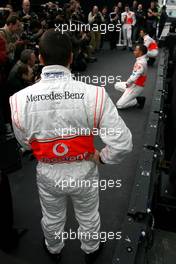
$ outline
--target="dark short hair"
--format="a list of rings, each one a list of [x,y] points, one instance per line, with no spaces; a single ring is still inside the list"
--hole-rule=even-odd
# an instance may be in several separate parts
[[[35,53],[34,52],[34,51],[30,49],[26,49],[24,50],[23,50],[20,56],[20,59],[22,63],[26,64],[29,62],[27,61],[31,59],[31,54]]]
[[[6,23],[8,25],[13,24],[14,26],[17,22],[18,21],[20,20],[18,16],[16,15],[11,15],[7,18]]]
[[[45,65],[58,65],[67,66],[69,61],[70,56],[72,51],[72,46],[71,41],[67,33],[62,33],[53,29],[50,29],[44,33],[40,40],[39,47],[40,53],[44,61]]]
[[[143,55],[147,54],[148,51],[146,46],[142,44],[137,44],[136,47],[137,49],[137,47],[142,51]]]
[[[21,78],[22,78],[23,73],[24,74],[28,74],[29,68],[28,70],[28,65],[27,65],[23,63],[21,63],[18,68],[17,72],[17,76]]]
[[[140,31],[142,31],[146,34],[148,34],[148,30],[145,28],[141,28]]]

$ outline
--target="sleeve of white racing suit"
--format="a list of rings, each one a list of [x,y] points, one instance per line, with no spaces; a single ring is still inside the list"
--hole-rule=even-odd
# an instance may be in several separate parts
[[[99,127],[100,133],[99,133],[102,140],[106,145],[105,148],[102,149],[100,153],[101,160],[105,163],[110,164],[117,164],[121,162],[127,153],[131,152],[133,147],[132,140],[132,136],[130,131],[127,127],[124,122],[119,115],[117,109],[105,91],[105,98],[103,110],[102,115],[100,119]]]
[[[12,96],[11,95],[9,102],[10,102],[11,114],[12,124],[14,133],[16,138],[19,143],[24,149],[29,150],[31,149],[28,143],[26,136],[25,129],[24,130],[21,126],[20,117],[19,108],[17,106],[17,94],[16,94]]]
[[[127,81],[127,85],[132,85],[144,72],[144,68],[142,64],[138,63],[136,63],[134,67],[133,71],[131,75]]]
[[[124,23],[125,15],[125,13],[122,13],[121,16],[121,22]]]
[[[95,15],[94,17],[91,11],[88,16],[88,20],[89,24],[93,23],[95,20]]]
[[[133,21],[132,25],[133,27],[136,23],[136,16],[134,12],[133,13]]]
[[[146,38],[144,42],[144,45],[148,48],[151,42],[151,39],[150,38]]]

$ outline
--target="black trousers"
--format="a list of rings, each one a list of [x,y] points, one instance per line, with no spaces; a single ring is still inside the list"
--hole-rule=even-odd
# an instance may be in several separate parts
[[[109,33],[110,47],[111,50],[116,48],[116,44],[118,43],[119,39],[119,32],[115,31],[113,31]]]
[[[164,28],[165,24],[159,24],[158,37],[159,39],[161,35]]]

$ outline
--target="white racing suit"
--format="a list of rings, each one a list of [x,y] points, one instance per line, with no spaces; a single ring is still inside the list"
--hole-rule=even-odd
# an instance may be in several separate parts
[[[147,34],[148,35],[146,35],[143,37],[144,41],[144,45],[147,47],[148,51],[147,56],[150,58],[155,58],[157,57],[159,53],[158,46],[155,40],[152,38]]]
[[[50,252],[54,254],[59,253],[64,246],[64,239],[60,236],[63,233],[66,220],[66,203],[68,194],[71,197],[79,227],[78,231],[83,234],[88,234],[88,236],[81,235],[81,249],[88,254],[98,249],[100,241],[100,237],[92,238],[90,234],[99,234],[100,229],[99,202],[99,198],[97,185],[91,182],[97,182],[99,178],[97,166],[90,158],[95,151],[93,140],[93,130],[96,128],[112,129],[101,138],[106,145],[101,151],[100,155],[103,162],[110,164],[115,164],[120,162],[126,154],[132,150],[132,137],[130,132],[123,121],[118,114],[116,108],[107,94],[104,88],[97,87],[73,80],[70,71],[66,68],[62,66],[48,66],[43,68],[41,79],[39,82],[13,95],[10,99],[13,126],[16,137],[22,146],[28,149],[32,149],[34,154],[38,161],[37,170],[37,181],[43,217],[41,222],[45,238],[45,242]],[[80,186],[87,179],[91,184]],[[79,130],[86,129],[81,134]]]
[[[134,65],[133,71],[127,82],[117,82],[115,85],[115,89],[121,92],[123,92],[123,94],[116,104],[118,109],[122,109],[135,106],[137,103],[136,97],[137,97],[143,93],[145,82],[147,78],[147,62],[146,55],[140,57],[139,57],[138,57]]]
[[[124,42],[124,46],[127,46],[127,42],[129,47],[132,47],[132,25],[133,27],[136,23],[135,13],[130,11],[128,12],[123,12],[121,15],[121,20],[123,25],[122,26],[123,36]]]

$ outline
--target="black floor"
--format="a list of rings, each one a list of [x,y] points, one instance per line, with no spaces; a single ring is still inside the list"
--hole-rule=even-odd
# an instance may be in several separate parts
[[[133,136],[134,150],[121,165],[117,165],[100,167],[101,179],[122,179],[122,189],[115,188],[104,191],[100,191],[100,211],[102,223],[101,231],[114,232],[121,231],[124,217],[128,207],[129,199],[133,184],[138,160],[143,142],[143,138],[152,100],[152,95],[154,91],[157,65],[149,69],[147,84],[145,88],[145,95],[147,99],[144,110],[134,109],[122,110],[118,112],[131,130]],[[22,238],[18,250],[12,254],[17,258],[24,261],[24,263],[37,264],[48,264],[52,263],[42,248],[42,233],[40,225],[41,214],[35,178],[35,163],[25,158],[23,162],[23,169],[17,173],[9,176],[13,195],[15,218],[15,225],[29,228],[28,233]],[[121,51],[120,49],[115,51],[104,50],[99,53],[98,58],[98,62],[89,65],[88,69],[83,75],[99,75],[106,76],[108,75],[117,76],[121,75],[124,82],[131,72],[134,61],[133,54],[127,51]],[[75,263],[80,264],[84,264],[83,254],[80,249],[80,244],[78,240],[66,242],[63,258],[61,264],[70,264]],[[108,240],[105,249],[97,260],[97,264],[104,264],[111,263],[114,247],[117,241],[113,240]],[[66,225],[66,229],[76,230],[77,226],[74,216],[71,202],[69,202],[68,209],[68,220]],[[105,88],[115,103],[121,94],[115,91],[112,84],[108,84]],[[100,150],[102,143],[97,139],[97,146]],[[5,264],[6,262],[1,262],[0,256],[0,263]]]

